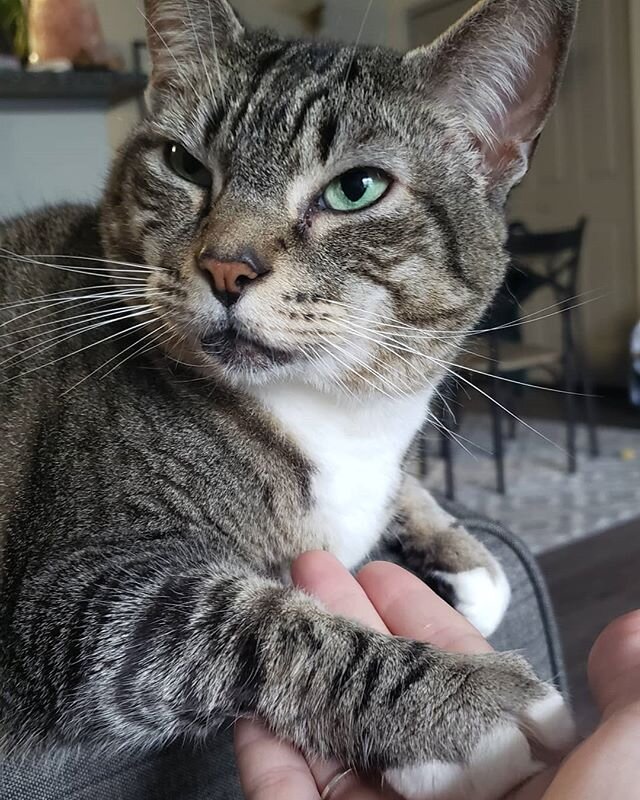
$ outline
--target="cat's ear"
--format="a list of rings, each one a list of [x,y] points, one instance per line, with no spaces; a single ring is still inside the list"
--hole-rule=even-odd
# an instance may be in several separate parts
[[[209,71],[219,58],[223,50],[243,35],[244,29],[230,4],[225,0],[144,0],[148,39],[152,65],[152,85],[200,68]]]
[[[555,101],[566,63],[579,0],[485,0],[476,5],[462,20],[431,45],[411,52],[406,56],[407,64],[419,71],[425,91],[469,131],[472,141],[481,153],[490,191],[504,196],[525,175],[537,141]]]

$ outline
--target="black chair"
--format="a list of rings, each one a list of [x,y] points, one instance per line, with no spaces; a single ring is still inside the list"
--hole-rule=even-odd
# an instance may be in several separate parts
[[[503,406],[512,412],[520,390],[502,379],[526,381],[528,372],[540,368],[551,373],[555,383],[565,391],[566,443],[569,473],[577,470],[576,433],[578,422],[577,400],[581,392],[584,401],[589,438],[589,452],[595,458],[599,453],[595,402],[590,371],[580,340],[580,317],[577,301],[580,260],[587,220],[581,219],[573,230],[532,234],[523,223],[515,223],[510,228],[507,249],[513,258],[506,279],[489,310],[466,345],[467,352],[459,362],[459,372],[466,372],[465,377],[477,381],[478,372],[487,375],[487,393],[495,402],[490,402],[498,492],[506,492],[504,429],[505,416],[509,417],[510,435],[514,437],[516,420],[499,406]],[[522,330],[519,324],[521,305],[536,292],[544,288],[551,289],[561,316],[561,340],[558,348],[532,345],[522,341]],[[447,407],[452,401],[459,402],[459,387],[448,385],[445,390],[450,402],[443,404],[438,413],[439,423],[447,430],[443,433],[442,454],[446,464],[446,493],[451,498],[455,496],[454,453],[449,434],[457,430],[457,424]]]

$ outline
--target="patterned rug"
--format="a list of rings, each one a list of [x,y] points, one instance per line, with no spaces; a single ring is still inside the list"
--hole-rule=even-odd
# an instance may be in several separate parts
[[[506,442],[506,470],[507,496],[500,496],[495,489],[495,466],[491,454],[490,417],[479,414],[467,414],[460,433],[469,452],[454,444],[457,499],[470,508],[499,521],[527,542],[534,552],[541,553],[610,528],[640,516],[640,430],[607,427],[599,429],[602,456],[596,459],[587,457],[586,431],[581,427],[578,434],[579,468],[576,476],[566,473],[566,455],[562,445],[565,439],[565,429],[562,422],[528,419],[528,424],[549,440],[559,444],[557,448],[531,430],[519,425],[516,439]],[[426,485],[441,492],[444,485],[443,461],[431,457]],[[435,454],[438,450],[435,433],[429,450]]]

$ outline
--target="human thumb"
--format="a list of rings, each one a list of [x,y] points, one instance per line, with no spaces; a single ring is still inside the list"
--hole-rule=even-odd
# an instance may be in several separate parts
[[[634,706],[640,715],[640,611],[635,611],[611,623],[600,636],[593,647],[588,664],[589,679],[592,691],[605,720],[613,714]]]

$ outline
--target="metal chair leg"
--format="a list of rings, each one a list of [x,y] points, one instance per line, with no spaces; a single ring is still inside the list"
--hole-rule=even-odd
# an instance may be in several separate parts
[[[506,494],[505,468],[504,459],[504,444],[502,420],[502,409],[494,402],[490,402],[492,421],[493,449],[496,468],[496,473],[497,491],[501,494]],[[493,386],[493,397],[498,401],[500,392],[498,378],[494,378],[492,382]]]
[[[563,363],[565,398],[567,457],[569,461],[567,465],[569,474],[575,474],[577,470],[576,428],[577,428],[575,391],[576,387],[575,373],[576,355],[576,349],[573,335],[572,318],[569,310],[564,310],[562,323],[563,333]]]
[[[445,469],[445,493],[448,500],[455,500],[456,495],[455,472],[455,449],[450,432],[456,431],[457,423],[451,405],[457,399],[458,388],[456,383],[448,382],[441,387],[442,401],[440,405],[440,418],[442,426],[441,439],[441,452]]]
[[[580,373],[579,377],[580,385],[584,394],[584,398],[586,418],[589,441],[589,453],[592,458],[596,458],[600,456],[600,447],[598,431],[596,403],[593,384],[590,369],[583,353],[579,354],[579,369]]]
[[[429,469],[429,451],[427,437],[427,425],[421,431],[418,442],[418,455],[419,475],[421,480],[423,480],[427,477]]]
[[[497,491],[501,494],[506,494],[505,468],[504,457],[504,441],[502,421],[502,409],[499,405],[505,405],[502,401],[502,388],[498,373],[500,361],[499,342],[497,335],[491,334],[489,338],[490,358],[492,378],[491,383],[491,396],[496,402],[490,401],[490,409],[492,417],[492,429],[494,458],[496,466],[496,473]]]
[[[446,431],[442,431],[442,447],[445,470],[445,494],[447,498],[453,502],[456,498],[456,491],[453,448],[451,438]]]
[[[565,402],[566,426],[567,466],[569,474],[575,474],[577,470],[577,460],[576,431],[577,425],[576,414],[575,381],[573,375],[573,365],[571,361],[571,357],[567,356],[564,361],[564,374]]]

